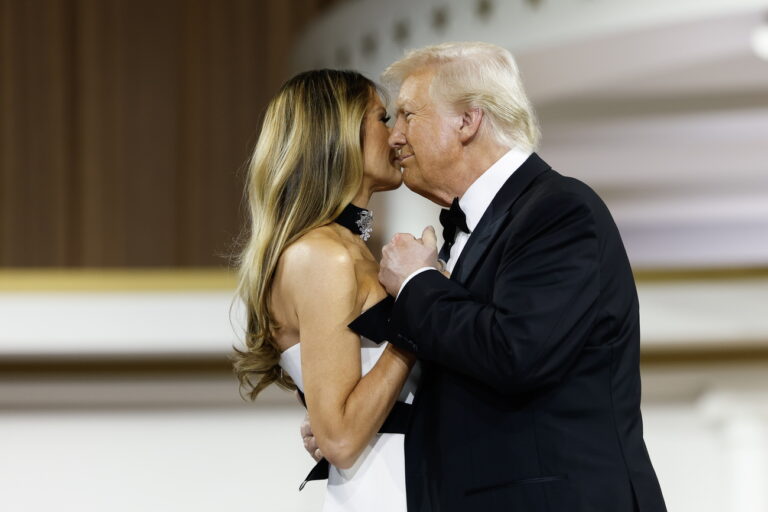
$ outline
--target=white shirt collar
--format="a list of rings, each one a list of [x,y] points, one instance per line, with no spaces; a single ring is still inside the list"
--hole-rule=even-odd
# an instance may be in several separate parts
[[[467,226],[472,232],[477,225],[491,202],[503,185],[509,178],[530,156],[533,152],[516,148],[512,148],[506,153],[473,182],[460,199],[459,204],[466,217]]]

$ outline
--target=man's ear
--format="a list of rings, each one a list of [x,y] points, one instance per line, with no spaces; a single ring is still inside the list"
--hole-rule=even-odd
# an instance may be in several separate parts
[[[479,108],[474,108],[463,111],[461,118],[461,124],[459,130],[459,137],[462,143],[466,143],[472,140],[478,134],[483,117],[483,111]]]

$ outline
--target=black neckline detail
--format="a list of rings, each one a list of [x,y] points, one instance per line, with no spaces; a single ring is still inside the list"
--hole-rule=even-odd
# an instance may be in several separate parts
[[[352,232],[358,235],[365,241],[369,240],[373,225],[373,214],[371,210],[358,207],[351,203],[349,203],[334,221],[348,229]]]

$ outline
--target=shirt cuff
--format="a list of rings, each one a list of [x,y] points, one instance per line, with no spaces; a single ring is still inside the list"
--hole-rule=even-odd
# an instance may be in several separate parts
[[[399,298],[400,294],[406,285],[412,278],[421,273],[428,270],[438,270],[434,267],[430,266],[426,266],[418,269],[409,275],[403,282],[401,286],[395,299]]]

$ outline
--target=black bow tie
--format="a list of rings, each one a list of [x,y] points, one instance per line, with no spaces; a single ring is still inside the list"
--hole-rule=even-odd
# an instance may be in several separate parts
[[[439,220],[443,227],[443,237],[446,243],[449,247],[453,245],[457,231],[457,229],[466,233],[471,233],[467,225],[465,213],[460,209],[458,197],[453,200],[450,209],[442,209],[440,213]]]

